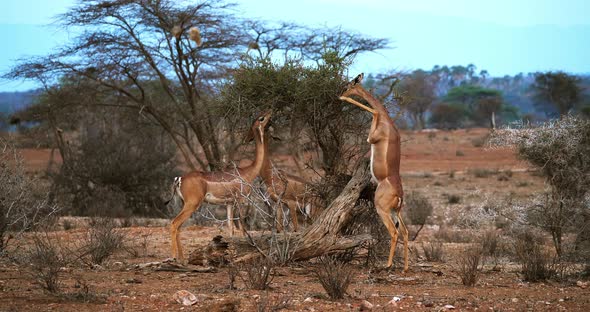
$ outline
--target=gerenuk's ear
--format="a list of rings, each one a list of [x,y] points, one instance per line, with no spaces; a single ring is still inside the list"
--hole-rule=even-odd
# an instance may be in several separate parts
[[[351,85],[353,86],[358,84],[362,84],[362,81],[364,77],[364,73],[361,73],[351,81]]]

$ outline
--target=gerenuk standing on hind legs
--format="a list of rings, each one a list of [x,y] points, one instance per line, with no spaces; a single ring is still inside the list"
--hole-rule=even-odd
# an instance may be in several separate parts
[[[339,99],[355,105],[373,114],[372,122],[367,141],[371,144],[371,157],[370,161],[373,180],[378,183],[375,193],[374,204],[378,213],[386,227],[391,237],[390,251],[387,266],[392,267],[398,236],[401,230],[404,243],[404,272],[408,271],[408,232],[401,216],[401,212],[403,201],[403,191],[401,179],[399,174],[400,164],[400,137],[399,132],[384,106],[366,90],[361,85],[363,74],[361,74],[348,84],[346,90]],[[356,96],[365,100],[372,108],[366,106],[351,98],[351,96]],[[393,221],[392,214],[395,210],[397,222]]]

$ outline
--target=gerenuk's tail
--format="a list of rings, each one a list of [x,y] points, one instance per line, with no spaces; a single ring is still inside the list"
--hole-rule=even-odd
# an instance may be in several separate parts
[[[175,195],[177,195],[182,199],[180,200],[184,201],[184,199],[181,193],[180,187],[181,185],[181,177],[175,177],[174,180],[174,182],[171,189],[171,196],[169,200],[165,202],[165,205],[168,205],[169,202],[173,200]]]

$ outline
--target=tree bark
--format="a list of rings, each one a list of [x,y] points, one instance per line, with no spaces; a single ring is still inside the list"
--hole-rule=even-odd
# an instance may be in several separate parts
[[[370,172],[368,160],[364,160],[359,166],[351,179],[338,197],[330,204],[328,208],[321,213],[317,220],[302,233],[301,237],[298,241],[297,247],[293,255],[293,260],[303,260],[308,259],[332,252],[349,249],[357,246],[372,238],[369,234],[345,237],[341,235],[342,230],[346,228],[354,218],[354,216],[359,214],[361,209],[366,209],[367,205],[355,205],[359,198],[362,191],[369,185],[370,179]]]

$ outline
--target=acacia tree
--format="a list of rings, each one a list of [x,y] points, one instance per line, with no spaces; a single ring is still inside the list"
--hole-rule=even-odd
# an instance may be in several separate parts
[[[405,108],[409,113],[414,125],[414,128],[418,130],[425,128],[426,123],[425,118],[426,113],[430,108],[436,98],[435,93],[435,83],[434,76],[422,70],[416,70],[402,80],[401,84],[401,88],[406,94],[406,103]]]
[[[537,106],[542,108],[543,102],[547,102],[555,108],[561,117],[567,114],[576,105],[580,98],[582,90],[579,86],[580,78],[573,75],[570,75],[561,71],[555,72],[536,73],[535,77],[535,81],[532,87],[535,92],[536,97],[538,101]]]
[[[241,47],[245,47],[239,20],[229,12],[230,5],[214,1],[183,5],[176,5],[174,1],[112,0],[108,1],[81,1],[68,12],[58,18],[64,28],[85,29],[73,42],[56,53],[42,58],[25,60],[5,77],[12,78],[39,78],[46,87],[54,85],[59,77],[68,74],[80,76],[94,82],[96,86],[126,100],[108,105],[137,110],[157,123],[167,132],[191,167],[217,168],[223,151],[215,134],[216,121],[211,112],[212,102],[209,97],[213,82],[225,74]],[[202,153],[205,157],[198,157]]]
[[[443,100],[445,103],[456,103],[463,106],[468,115],[468,117],[476,123],[481,125],[487,120],[493,129],[495,126],[495,116],[502,111],[504,105],[501,92],[493,89],[489,89],[474,85],[463,85],[465,86],[456,87],[450,90]]]
[[[258,52],[260,57],[276,57],[280,51],[285,59],[296,57],[300,60],[319,61],[326,50],[337,51],[336,57],[348,61],[358,53],[384,47],[388,41],[384,39],[368,39],[357,34],[344,32],[337,29],[311,29],[287,23],[274,24],[238,19],[231,10],[233,6],[220,1],[204,1],[196,4],[166,0],[154,1],[136,0],[81,1],[59,19],[63,27],[84,30],[70,45],[64,47],[57,53],[41,58],[25,60],[4,77],[12,79],[20,78],[39,79],[47,89],[56,84],[58,79],[66,74],[79,76],[94,82],[94,87],[124,99],[115,103],[100,104],[136,110],[163,128],[172,139],[190,167],[210,170],[224,166],[224,162],[233,160],[228,156],[238,145],[236,125],[225,111],[220,111],[219,86],[226,82],[232,70]]]

